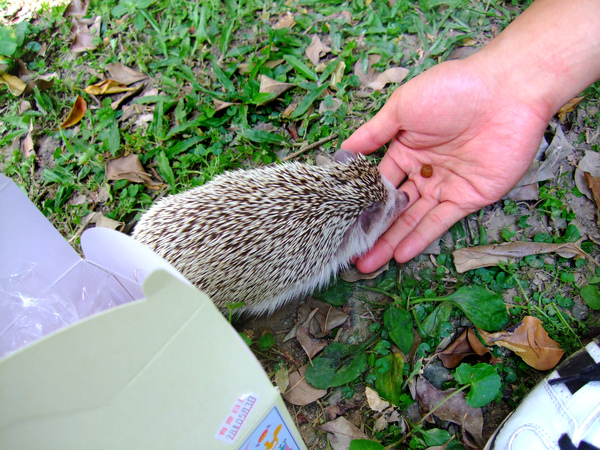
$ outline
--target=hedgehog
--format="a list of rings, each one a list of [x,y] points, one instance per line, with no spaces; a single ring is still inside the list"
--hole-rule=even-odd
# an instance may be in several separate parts
[[[210,297],[217,307],[224,311],[228,304],[243,304],[235,310],[235,314],[258,315],[272,312],[287,302],[323,287],[340,271],[348,268],[352,259],[367,252],[409,203],[407,194],[396,189],[365,157],[346,150],[338,150],[329,164],[316,166],[297,162],[226,172],[204,185],[161,199],[142,215],[132,234],[133,238],[148,246],[179,270],[190,282]]]

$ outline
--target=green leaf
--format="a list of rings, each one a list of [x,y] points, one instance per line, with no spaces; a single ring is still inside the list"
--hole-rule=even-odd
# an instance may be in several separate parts
[[[590,285],[583,286],[580,291],[580,294],[583,300],[591,309],[598,310],[600,309],[600,292],[597,287]]]
[[[235,87],[233,83],[227,76],[219,66],[217,62],[216,58],[212,58],[212,68],[215,75],[220,82],[227,91],[231,92],[235,91]]]
[[[359,347],[335,342],[325,348],[322,356],[314,359],[312,363],[307,368],[305,375],[307,382],[313,386],[320,389],[326,389],[330,387],[334,387],[349,383],[361,375],[368,367],[366,352]]]
[[[385,450],[384,446],[377,442],[364,439],[356,439],[350,442],[349,450]]]
[[[487,331],[497,331],[506,325],[508,321],[508,314],[501,296],[497,293],[488,290],[480,286],[463,286],[454,293],[446,297],[436,299],[449,301],[462,310],[467,317],[472,321],[474,325]]]
[[[288,63],[300,74],[314,81],[318,81],[318,78],[315,72],[311,69],[303,62],[294,56],[292,55],[284,55],[283,59]]]
[[[320,296],[319,296],[321,300],[333,306],[341,306],[346,304],[348,300],[352,293],[352,286],[350,283],[340,280],[337,281],[337,282],[325,291],[321,292]]]
[[[383,317],[384,325],[389,333],[390,337],[403,353],[408,354],[412,346],[414,338],[412,328],[412,319],[410,314],[408,311],[392,306],[386,310]]]
[[[448,321],[453,307],[452,303],[447,303],[445,302],[440,304],[422,321],[421,326],[423,330],[428,336],[437,335],[437,331],[439,330],[441,324]]]
[[[236,20],[231,20],[226,30],[222,33],[219,46],[220,50],[223,55],[227,53],[227,51],[232,33],[236,24]]]
[[[495,368],[488,364],[481,363],[474,366],[464,363],[457,367],[455,374],[455,379],[461,384],[466,385],[470,385],[470,390],[466,397],[466,401],[469,406],[476,408],[482,407],[488,404],[496,398],[500,390],[501,384],[501,379]]]
[[[404,359],[400,353],[394,354],[389,354],[377,360],[376,365],[376,378],[374,386],[379,395],[384,399],[399,407],[402,403],[401,401],[402,395]]]
[[[261,130],[248,130],[239,134],[243,137],[251,141],[259,143],[276,144],[284,145],[288,143],[287,139],[277,134]]]
[[[259,339],[258,344],[259,350],[264,352],[268,350],[275,345],[275,341],[273,333],[269,332],[265,332]]]
[[[310,107],[315,100],[328,88],[329,84],[325,84],[310,92],[298,105],[291,117],[293,119],[297,118],[305,113]]]
[[[436,429],[422,430],[420,433],[428,447],[437,446],[441,446],[447,443],[452,437],[452,436],[448,431],[440,429],[434,428]]]
[[[0,55],[11,56],[14,54],[18,46],[17,41],[17,37],[15,31],[9,28],[5,27],[0,27]]]
[[[158,156],[158,170],[163,179],[171,186],[175,186],[175,179],[173,171],[171,167],[168,158],[163,150]]]

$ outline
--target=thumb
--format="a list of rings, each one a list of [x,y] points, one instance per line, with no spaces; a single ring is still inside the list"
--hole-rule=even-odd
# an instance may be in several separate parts
[[[379,112],[370,120],[361,126],[346,140],[342,143],[341,148],[358,153],[370,154],[381,147],[391,140],[400,131],[401,127],[399,117],[401,112],[398,110],[400,93],[402,88],[398,88],[392,95]]]

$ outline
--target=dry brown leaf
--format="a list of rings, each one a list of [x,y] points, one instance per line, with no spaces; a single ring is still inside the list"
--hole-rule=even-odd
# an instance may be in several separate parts
[[[121,104],[133,96],[137,94],[144,88],[144,84],[142,84],[130,91],[125,93],[116,100],[111,103],[111,107],[114,111],[115,110],[120,107]],[[139,105],[137,106],[141,106],[143,105]]]
[[[400,83],[405,79],[409,72],[409,70],[404,68],[397,67],[395,68],[391,68],[386,70],[382,73],[376,76],[375,80],[367,84],[367,87],[376,90],[380,90],[385,87],[385,85],[391,82]]]
[[[95,50],[96,46],[93,42],[94,36],[90,34],[82,32],[78,32],[75,37],[73,42],[70,48],[72,53],[81,53],[85,52],[89,50]]]
[[[482,438],[483,426],[483,417],[481,408],[471,408],[466,402],[464,393],[461,392],[448,399],[445,403],[435,410],[433,414],[440,419],[452,422],[461,425],[473,438],[477,443],[481,443],[481,448],[485,443]],[[450,389],[443,391],[439,391],[420,375],[416,384],[416,393],[417,399],[422,406],[424,410],[429,411],[436,407],[456,390]]]
[[[71,127],[79,123],[84,116],[87,110],[87,103],[82,97],[78,96],[69,114],[65,120],[59,127],[63,129]]]
[[[315,319],[320,329],[320,333],[317,333],[316,337],[322,337],[330,333],[334,329],[346,322],[349,316],[349,315],[341,311],[326,303],[317,300],[313,298],[309,298],[306,303],[307,306],[313,309],[317,308],[317,312],[315,315]]]
[[[373,279],[389,269],[389,261],[387,264],[381,267],[375,271],[367,274],[361,272],[355,267],[357,266],[352,266],[347,270],[340,274],[340,278],[348,282],[355,282],[361,280],[366,280]]]
[[[278,66],[284,62],[285,62],[285,59],[276,59],[278,60],[268,61],[263,64],[263,67],[266,67],[270,69],[273,69]]]
[[[272,79],[265,75],[260,75],[260,86],[259,93],[275,94],[273,98],[259,104],[262,105],[274,99],[286,91],[290,89],[296,85],[293,84],[280,82],[276,80]]]
[[[381,412],[390,407],[390,403],[382,399],[376,391],[367,386],[365,389],[365,395],[370,409],[376,412]]]
[[[520,325],[498,333],[488,333],[482,330],[478,330],[488,346],[493,344],[507,348],[511,350],[521,357],[525,363],[538,370],[549,370],[556,366],[564,353],[559,344],[550,338],[542,325],[540,320],[531,316],[526,316]]]
[[[305,52],[306,55],[313,64],[316,65],[319,63],[321,57],[325,55],[331,51],[331,48],[323,44],[317,34],[313,34],[311,42],[307,48]]]
[[[307,366],[306,364],[299,369],[291,373],[289,377],[289,389],[282,396],[290,403],[300,406],[306,405],[311,403],[326,395],[328,390],[324,389],[316,389],[307,383],[304,376]]]
[[[297,329],[296,336],[297,339],[300,344],[310,360],[329,344],[325,341],[313,338],[310,334],[309,329],[310,323],[315,315],[318,311],[318,308],[314,308],[302,326]]]
[[[577,97],[571,100],[561,108],[558,112],[558,117],[561,123],[565,123],[566,119],[568,113],[572,112],[575,108],[584,98],[584,96],[580,97]]]
[[[326,423],[319,428],[329,433],[329,443],[333,450],[347,450],[349,447],[352,440],[357,439],[369,439],[367,435],[346,419],[343,417],[339,417],[336,419]]]
[[[276,29],[288,28],[292,28],[295,24],[296,23],[291,12],[287,11],[285,15],[275,24],[273,28]]]
[[[470,355],[475,354],[469,342],[467,334],[467,330],[464,330],[462,334],[451,343],[448,347],[438,354],[438,356],[446,368],[453,368],[457,367],[461,360]]]
[[[152,189],[157,189],[163,184],[153,180],[149,174],[145,172],[140,162],[137,154],[132,154],[127,156],[108,161],[107,166],[106,175],[108,180],[119,180],[124,179],[132,182],[145,184],[148,187]]]
[[[85,92],[92,95],[106,95],[132,91],[137,88],[128,88],[126,85],[112,79],[108,79],[89,86],[84,89]]]
[[[129,85],[139,81],[147,79],[149,77],[145,74],[130,68],[126,66],[121,63],[110,63],[105,66],[108,71],[111,79],[124,85]]]
[[[458,249],[453,252],[453,256],[457,272],[461,273],[478,268],[498,265],[499,262],[508,262],[513,258],[521,258],[530,255],[548,253],[557,253],[561,256],[566,258],[579,257],[587,258],[597,264],[595,260],[573,243],[554,244],[550,243],[524,242],[512,242],[508,243],[480,246]]]
[[[27,85],[19,78],[4,72],[0,74],[0,84],[5,84],[8,88],[12,95],[17,96],[21,95],[24,91]]]
[[[232,102],[225,102],[215,98],[213,98],[213,102],[215,106],[215,112],[225,109],[230,106],[236,104]]]
[[[597,208],[600,208],[600,178],[592,176],[589,172],[584,172],[585,178],[588,184],[588,188],[591,190],[593,198]]]
[[[21,149],[24,157],[27,158],[33,155],[35,155],[34,146],[33,140],[31,134],[32,134],[33,126],[33,121],[30,121],[30,125],[28,131],[28,132],[21,145]]]
[[[285,392],[288,388],[290,383],[288,370],[282,365],[275,373],[274,381],[278,388],[281,393]]]
[[[378,74],[372,65],[377,63],[381,59],[381,55],[372,54],[368,56],[368,61],[366,74],[363,70],[362,65],[362,58],[358,60],[355,64],[354,69],[354,73],[359,79],[361,85],[366,86],[375,80]]]
[[[72,0],[65,10],[63,16],[66,17],[72,16],[70,17],[82,18],[87,14],[87,10],[89,6],[89,0]]]

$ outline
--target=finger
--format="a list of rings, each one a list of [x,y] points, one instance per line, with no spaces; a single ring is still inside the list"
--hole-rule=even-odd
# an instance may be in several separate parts
[[[421,253],[438,238],[444,234],[449,228],[461,219],[472,212],[462,209],[455,204],[447,202],[443,202],[434,208],[420,220],[417,226],[400,240],[394,251],[394,257],[399,263],[407,262]]]
[[[370,120],[357,129],[347,140],[342,143],[341,148],[349,150],[358,153],[369,154],[383,146],[395,136],[400,131],[401,127],[397,112],[395,96],[394,94],[384,105],[380,111]]]
[[[383,176],[391,182],[395,186],[399,186],[402,181],[406,178],[407,174],[397,163],[391,156],[387,151],[378,166],[379,169]]]

